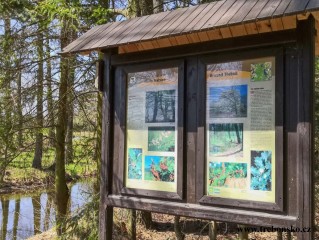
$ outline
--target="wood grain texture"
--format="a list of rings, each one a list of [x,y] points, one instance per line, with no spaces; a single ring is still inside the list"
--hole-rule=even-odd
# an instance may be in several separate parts
[[[225,38],[241,36],[248,34],[255,34],[285,29],[296,28],[296,23],[295,16],[298,15],[300,19],[306,19],[313,10],[315,17],[319,10],[319,0],[314,0],[223,0],[221,1],[183,8],[168,12],[164,12],[160,13],[119,22],[110,23],[96,27],[89,31],[65,48],[62,53],[75,52],[81,52],[111,48],[116,46],[120,46],[120,53],[132,52],[134,48],[138,51],[142,51],[150,49],[151,44],[139,44],[142,42],[158,40],[158,46],[162,48],[177,45],[192,43],[199,41],[206,41],[214,39],[219,39],[219,35]],[[204,32],[220,28],[219,34],[213,34],[218,32],[216,31],[208,34]],[[184,37],[184,35],[197,33],[197,35],[188,36]],[[129,47],[122,46],[127,44],[136,44]],[[163,40],[163,38],[176,37],[168,40]],[[282,23],[278,20],[282,17]]]

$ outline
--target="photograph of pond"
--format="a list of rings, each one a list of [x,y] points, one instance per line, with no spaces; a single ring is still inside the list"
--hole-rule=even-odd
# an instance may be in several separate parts
[[[174,90],[163,90],[161,91],[150,91],[146,92],[146,102],[145,121],[146,123],[167,122],[175,122],[175,111],[176,91]]]
[[[145,167],[144,180],[158,181],[167,182],[174,182],[175,178],[175,161],[174,157],[162,156],[145,156],[145,161],[144,165]]]
[[[215,187],[222,187],[239,189],[243,189],[247,188],[247,164],[245,163],[220,162],[219,162],[210,162],[209,165],[209,174],[208,185],[209,191],[210,193],[210,188]]]
[[[233,85],[235,86],[213,87],[209,88],[209,94],[208,99],[209,103],[209,118],[234,118],[247,117],[247,85]]]
[[[148,151],[155,151],[174,152],[175,150],[175,127],[149,127],[148,130]]]
[[[264,62],[266,63],[261,63],[251,64],[251,81],[254,82],[264,81],[268,81],[272,79],[272,72],[271,68],[272,64],[271,62]]]
[[[128,179],[134,179],[141,180],[142,178],[142,149],[140,148],[128,148]]]
[[[251,151],[251,181],[250,188],[253,190],[267,191],[271,191],[272,171],[271,172],[272,166],[271,160],[272,158],[272,152],[270,151]]]
[[[221,123],[223,124],[218,123],[209,124],[209,151],[210,155],[219,157],[220,156],[230,156],[243,157],[243,123]]]

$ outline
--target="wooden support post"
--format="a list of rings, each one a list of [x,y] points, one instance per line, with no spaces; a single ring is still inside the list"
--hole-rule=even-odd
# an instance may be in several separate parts
[[[212,240],[216,240],[217,238],[217,232],[218,228],[217,223],[216,221],[211,221],[209,224],[209,239]]]
[[[242,232],[241,230],[238,234],[238,238],[241,240],[246,240],[250,239],[248,237],[248,232],[246,231],[244,231],[246,227],[245,225],[238,225],[238,228],[241,228]]]
[[[128,217],[127,228],[128,236],[130,240],[136,240],[136,210],[132,209],[128,209],[127,212],[128,210]]]
[[[111,161],[112,151],[112,140],[111,142],[112,133],[111,129],[112,123],[112,98],[113,84],[111,72],[111,65],[110,61],[111,57],[111,52],[109,52],[104,54],[104,59],[103,57],[104,65],[104,71],[99,71],[99,78],[101,78],[100,84],[100,88],[103,92],[102,122],[102,157],[100,177],[100,191],[99,226],[99,240],[112,240],[113,218],[113,207],[107,206],[106,203],[106,199],[110,191],[111,187],[111,170],[112,166]]]
[[[314,239],[313,235],[314,229],[314,178],[313,174],[314,170],[313,151],[314,112],[313,108],[314,96],[314,75],[315,53],[315,19],[311,15],[307,20],[297,21],[297,31],[298,61],[299,66],[298,71],[298,94],[297,98],[298,108],[297,145],[297,168],[298,196],[297,200],[298,204],[298,220],[297,227],[300,228],[300,232],[297,232],[297,238],[301,240],[307,240]],[[308,233],[308,228],[312,230]]]

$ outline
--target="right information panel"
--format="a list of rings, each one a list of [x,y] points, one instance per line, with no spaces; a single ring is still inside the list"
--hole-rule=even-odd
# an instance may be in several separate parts
[[[268,202],[275,203],[275,198],[275,109],[275,57],[268,57],[248,60],[207,65],[206,140],[206,192],[208,196],[224,198]]]

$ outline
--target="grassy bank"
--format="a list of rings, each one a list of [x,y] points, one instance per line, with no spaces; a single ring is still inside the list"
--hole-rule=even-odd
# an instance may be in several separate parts
[[[34,151],[25,151],[19,154],[20,155],[10,163],[5,173],[4,182],[0,187],[0,193],[8,193],[18,191],[25,191],[54,184],[54,173],[55,149],[47,144],[43,150],[42,165],[42,170],[32,168],[32,163],[34,155]],[[94,160],[94,137],[93,133],[86,132],[84,133],[76,133],[73,142],[73,159],[72,163],[66,163],[66,177],[68,182],[91,176],[91,177],[96,175],[96,163]]]

